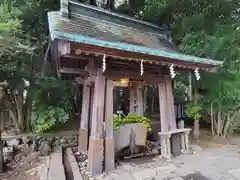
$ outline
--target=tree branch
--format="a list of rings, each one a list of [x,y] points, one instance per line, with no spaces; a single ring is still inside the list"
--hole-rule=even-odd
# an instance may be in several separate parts
[[[51,47],[51,43],[52,45],[51,40],[49,36],[48,46],[45,52],[43,64],[42,69],[42,74],[43,76],[46,72],[45,73],[48,58],[49,51]]]

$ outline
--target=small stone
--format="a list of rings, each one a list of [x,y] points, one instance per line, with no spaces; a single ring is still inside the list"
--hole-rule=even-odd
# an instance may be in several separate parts
[[[33,140],[33,144],[31,146],[32,152],[36,152],[38,149],[38,144],[36,140]]]
[[[190,148],[189,146],[190,151],[194,154],[201,152],[202,152],[202,148],[200,146],[194,145],[190,145]]]
[[[14,152],[13,147],[3,147],[4,161],[6,163],[10,162],[11,160],[12,162],[13,157],[12,159],[13,155],[12,157],[13,153],[13,150]]]
[[[55,139],[55,146],[57,147],[61,145],[61,143],[60,139]]]
[[[8,154],[8,153],[12,153],[13,151],[13,147],[3,147],[3,153]]]
[[[40,150],[40,155],[43,156],[48,156],[51,152],[51,148],[48,141],[44,140],[46,141],[42,141],[40,145],[39,152]]]
[[[85,167],[87,164],[87,162],[83,162],[82,161],[81,166]]]
[[[86,173],[87,171],[87,169],[85,167],[82,171],[82,173]]]
[[[74,138],[72,137],[68,137],[67,140],[67,141],[70,145],[74,140]]]
[[[67,140],[66,137],[64,137],[60,138],[61,145],[62,144],[67,144]]]
[[[23,158],[23,154],[21,153],[19,153],[14,156],[14,160],[18,162],[19,160],[20,162]]]
[[[22,139],[24,144],[28,144],[30,142],[30,138],[28,136],[24,136]]]
[[[158,154],[160,152],[156,149],[152,149],[152,153],[154,154]]]
[[[15,146],[19,145],[19,140],[15,139],[8,141],[7,144],[9,146]]]

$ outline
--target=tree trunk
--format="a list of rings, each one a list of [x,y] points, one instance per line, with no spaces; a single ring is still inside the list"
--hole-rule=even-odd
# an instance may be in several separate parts
[[[217,116],[217,136],[220,136],[221,131],[220,133],[222,121],[221,117],[221,113],[222,112],[218,111]]]
[[[32,104],[32,100],[30,92],[27,92],[26,102],[25,107],[25,117],[26,131],[30,131],[31,129],[30,124],[31,120]]]
[[[8,102],[11,100],[5,100],[4,103],[5,101],[5,105],[8,111],[9,115],[9,116],[12,120],[16,131],[18,132],[22,131],[21,130],[17,117],[15,112],[14,114],[13,107],[11,106],[11,102]]]
[[[231,120],[230,115],[227,115],[226,119],[227,117],[226,123],[223,129],[223,137],[226,138],[230,125]]]
[[[200,133],[199,126],[199,120],[197,119],[198,120],[194,120],[194,125],[193,132],[193,136],[195,140],[199,140]]]
[[[24,107],[23,100],[23,92],[22,90],[17,92],[19,93],[17,94],[16,95],[14,91],[13,94],[16,106],[16,111],[17,115],[16,115],[18,123],[20,127],[20,131],[23,132],[25,129],[25,122],[23,108]]]
[[[215,136],[214,125],[214,116],[213,111],[212,102],[210,106],[210,110],[211,118],[210,116],[211,120],[211,128],[212,136]]]
[[[47,49],[46,49],[43,62],[42,69],[42,75],[45,75],[47,71],[47,66],[48,62],[47,64],[48,58],[48,57],[51,47],[51,38],[49,38],[48,45]]]
[[[3,122],[4,118],[3,115],[4,117],[3,110],[0,111],[0,112],[0,172],[1,174],[4,170],[4,160],[3,147],[2,134],[3,126]],[[2,109],[2,107],[0,108]]]

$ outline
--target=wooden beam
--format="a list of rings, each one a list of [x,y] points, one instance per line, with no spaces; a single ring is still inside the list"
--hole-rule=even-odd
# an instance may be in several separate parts
[[[169,66],[172,64],[181,68],[189,69],[193,69],[197,68],[201,69],[205,69],[215,67],[212,65],[203,64],[195,62],[180,61],[182,60],[173,59],[151,55],[142,53],[138,53],[126,51],[103,47],[90,45],[86,44],[80,43],[71,42],[71,49],[74,50],[80,49],[82,52],[86,52],[90,54],[95,54],[100,55],[107,54],[107,56],[113,57],[117,59],[129,59],[140,62],[142,59],[146,62],[147,62],[159,65],[165,65]]]
[[[83,153],[87,152],[88,139],[88,124],[89,118],[90,100],[90,87],[88,85],[88,81],[86,80],[84,80],[82,102],[81,120],[80,125],[79,133],[78,148],[79,152],[81,152]]]
[[[104,110],[105,90],[105,76],[101,75],[101,71],[102,70],[98,69],[95,82],[93,101],[92,114],[91,124],[92,122],[91,129],[91,134],[89,143],[88,158],[88,167],[90,174],[94,176],[103,172],[103,157],[104,153],[103,140],[103,126]]]
[[[97,57],[93,55],[91,56],[92,55],[87,55],[81,54],[79,55],[73,54],[72,51],[70,55],[65,55],[61,57],[63,57],[72,59],[85,60],[99,60],[99,57]]]
[[[113,80],[119,80],[119,79],[127,77],[128,78],[143,80],[146,84],[157,84],[161,81],[163,81],[164,80],[160,77],[162,77],[161,72],[159,72],[159,75],[155,74],[144,73],[141,77],[140,72],[138,73],[139,72],[124,71],[120,71],[122,70],[116,71],[106,70],[106,72],[104,74],[109,78]]]
[[[69,74],[78,74],[81,75],[79,74],[84,75],[88,73],[86,71],[82,69],[74,68],[61,67],[59,70],[60,73]]]
[[[112,170],[115,169],[115,152],[114,145],[113,126],[113,81],[108,79],[107,82],[106,89],[106,93],[105,112],[105,132],[106,130],[105,137],[105,169],[107,172]]]

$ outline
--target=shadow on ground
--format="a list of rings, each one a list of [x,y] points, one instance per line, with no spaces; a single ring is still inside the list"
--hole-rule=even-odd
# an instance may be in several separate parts
[[[181,177],[185,180],[212,180],[202,175],[201,173],[197,172],[195,173],[189,174],[183,177]]]

